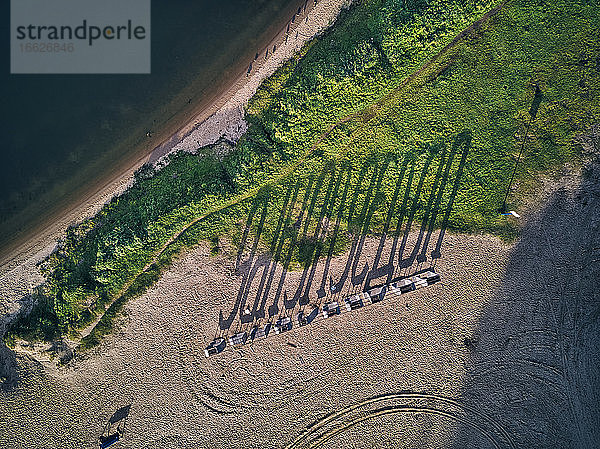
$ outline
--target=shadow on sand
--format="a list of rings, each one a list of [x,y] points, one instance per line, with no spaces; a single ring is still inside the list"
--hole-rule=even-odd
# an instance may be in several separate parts
[[[18,379],[16,357],[15,353],[8,348],[3,342],[0,342],[0,390],[5,391],[11,391],[16,387]],[[3,330],[0,334],[3,335]]]
[[[312,301],[317,305],[327,297],[341,294],[346,286],[347,293],[370,288],[372,283],[384,284],[395,278],[421,271],[425,262],[431,267],[441,255],[441,245],[459,187],[471,142],[471,133],[466,131],[457,135],[450,145],[444,142],[428,147],[420,157],[407,153],[400,161],[389,155],[382,161],[364,162],[354,179],[357,168],[348,163],[342,166],[326,165],[317,177],[310,177],[305,188],[298,182],[287,187],[282,207],[279,211],[274,233],[268,244],[268,254],[259,248],[268,214],[268,193],[256,197],[250,209],[237,254],[236,267],[241,276],[241,284],[233,307],[226,318],[220,311],[218,334],[229,330],[236,321],[237,330],[256,321],[282,315],[289,316],[298,305],[301,309]],[[386,208],[379,244],[373,260],[361,262],[366,241],[376,211]],[[347,238],[351,237],[347,260],[340,273],[331,273],[331,263],[342,236]],[[298,282],[289,292],[286,288],[286,280],[294,255],[303,268]],[[388,203],[383,187],[386,177],[392,177],[393,192]],[[429,261],[427,255],[433,232],[441,223],[441,228]],[[415,244],[409,240],[413,226],[418,220],[421,224]],[[317,280],[317,263],[323,259],[323,272]],[[385,253],[385,264],[379,266]],[[316,280],[316,291],[311,292]],[[408,244],[413,244],[408,254]]]
[[[492,438],[486,438],[469,426],[460,425],[452,447],[457,448],[596,448],[600,447],[600,365],[598,359],[600,344],[600,304],[598,290],[600,274],[600,170],[597,163],[581,184],[568,182],[554,192],[544,208],[529,220],[522,231],[521,238],[512,251],[502,282],[481,316],[476,334],[463,342],[471,353],[460,401],[467,406],[475,407],[495,421],[509,436],[493,433]]]

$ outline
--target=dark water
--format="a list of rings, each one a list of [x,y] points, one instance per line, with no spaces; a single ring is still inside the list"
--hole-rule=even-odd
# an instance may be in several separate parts
[[[0,214],[0,252],[17,238],[22,238],[46,218],[76,201],[78,192],[103,179],[143,146],[150,148],[156,144],[145,136],[146,130],[155,130],[172,123],[174,117],[181,117],[192,104],[214,92],[218,86],[249,62],[269,38],[273,37],[304,0],[153,0],[152,5],[152,75],[9,75],[9,2],[3,2],[1,30],[4,52],[0,74],[1,111]]]

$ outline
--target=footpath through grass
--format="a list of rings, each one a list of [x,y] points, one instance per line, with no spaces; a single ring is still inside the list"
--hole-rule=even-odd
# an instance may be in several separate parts
[[[417,3],[417,12],[404,10],[402,1],[374,0],[361,2],[341,16],[333,30],[306,46],[299,55],[266,80],[247,107],[249,130],[233,150],[226,142],[200,150],[198,155],[178,155],[157,174],[146,168],[138,173],[136,184],[125,194],[113,200],[98,215],[69,230],[59,249],[42,264],[47,283],[39,288],[33,313],[19,318],[10,329],[6,339],[50,340],[90,325],[109,303],[110,309],[81,344],[91,348],[112,326],[112,319],[125,302],[152,284],[180,251],[206,238],[215,242],[225,234],[239,244],[244,238],[243,222],[256,210],[262,220],[253,221],[252,230],[275,257],[285,260],[289,269],[309,264],[316,255],[345,250],[351,233],[395,232],[387,217],[407,208],[416,223],[427,219],[433,227],[445,221],[449,229],[513,236],[515,231],[498,213],[517,156],[536,85],[540,87],[544,97],[530,131],[509,206],[518,207],[518,197],[540,175],[567,161],[577,160],[579,150],[572,139],[600,118],[600,43],[596,40],[600,17],[598,1],[556,1],[510,0],[499,13],[460,40],[407,82],[407,78],[434,57],[464,29],[496,4],[491,1],[434,1]],[[285,225],[285,210],[299,213],[305,207],[308,218],[299,230]],[[333,226],[315,233],[325,217],[332,223],[341,217],[335,239]],[[471,141],[467,154],[455,144],[466,133]],[[395,194],[397,190],[407,194],[407,201]]]

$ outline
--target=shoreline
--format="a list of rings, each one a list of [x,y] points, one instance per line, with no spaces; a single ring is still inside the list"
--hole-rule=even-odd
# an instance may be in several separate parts
[[[26,234],[18,237],[0,253],[0,276],[3,293],[8,304],[3,301],[1,313],[7,317],[21,308],[18,300],[42,280],[36,265],[52,251],[68,226],[77,223],[95,214],[113,198],[125,192],[132,185],[134,172],[146,163],[155,163],[172,152],[181,150],[192,151],[225,137],[233,137],[227,132],[238,130],[233,140],[237,140],[245,131],[243,108],[263,81],[301,49],[304,44],[327,29],[335,20],[342,9],[350,4],[350,0],[322,0],[315,5],[311,2],[290,27],[288,39],[284,42],[289,19],[279,28],[279,32],[262,47],[258,60],[254,60],[252,71],[247,75],[247,62],[239,63],[231,72],[235,74],[222,83],[213,95],[201,99],[194,108],[183,117],[175,117],[173,122],[164,126],[153,136],[156,144],[144,145],[123,162],[111,175],[91,185],[79,195],[79,199],[41,218],[36,226]],[[274,44],[278,46],[274,54],[269,50],[269,57],[264,59],[265,49],[272,49]]]
[[[290,37],[287,44],[281,44],[289,18],[283,25],[278,33],[263,46],[258,60],[253,61],[253,69],[249,76],[246,75],[247,63],[238,64],[233,71],[235,75],[211,96],[205,97],[183,118],[165,126],[152,137],[159,143],[149,146],[145,145],[120,164],[120,169],[111,175],[89,186],[76,202],[66,200],[71,204],[60,205],[60,210],[52,212],[42,218],[34,229],[17,238],[0,253],[0,276],[2,276],[41,251],[46,252],[48,245],[62,235],[67,227],[97,213],[102,207],[114,197],[126,191],[132,183],[134,172],[146,163],[153,163],[175,150],[191,151],[214,142],[227,134],[227,128],[239,127],[243,121],[242,108],[264,79],[274,72],[274,70],[291,57],[309,40],[321,32],[336,17],[343,6],[347,4],[347,0],[323,0],[313,7],[313,3],[302,12],[290,29]],[[273,45],[277,45],[277,51],[269,54],[268,60],[262,59],[266,48],[272,49]],[[192,146],[190,136],[197,141],[200,135],[204,138]],[[318,28],[307,36],[307,28]],[[299,31],[298,39],[292,36],[292,31]],[[235,136],[239,138],[246,128],[242,127],[242,132]],[[324,19],[329,19],[323,28]],[[243,69],[240,75],[240,65]]]

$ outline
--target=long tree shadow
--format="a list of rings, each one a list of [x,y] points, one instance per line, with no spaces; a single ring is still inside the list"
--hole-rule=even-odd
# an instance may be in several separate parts
[[[302,182],[288,186],[274,233],[270,240],[268,256],[257,253],[267,214],[268,192],[258,195],[251,207],[236,258],[236,267],[244,274],[234,306],[226,320],[220,312],[220,330],[229,329],[239,311],[241,325],[265,317],[265,309],[278,268],[281,272],[268,313],[270,318],[280,313],[280,299],[285,312],[307,304],[319,261],[322,255],[334,209],[338,207],[332,235],[329,241],[323,272],[317,294],[318,300],[330,294],[340,294],[349,278],[353,289],[361,285],[368,291],[373,280],[386,276],[388,284],[393,280],[396,271],[411,267],[416,260],[419,264],[426,261],[426,253],[436,222],[457,151],[462,148],[462,155],[455,175],[435,249],[432,253],[432,260],[441,257],[440,248],[458,190],[471,142],[469,130],[456,135],[448,155],[446,146],[442,143],[428,150],[413,194],[413,182],[417,165],[413,154],[409,153],[404,156],[401,164],[395,162],[399,172],[371,270],[368,261],[359,273],[358,267],[372,218],[382,202],[382,184],[393,156],[388,155],[382,165],[363,163],[348,208],[346,204],[351,187],[352,166],[348,165],[336,171],[335,166],[326,165],[317,178],[311,177],[304,192],[299,214],[292,224],[294,212],[300,194]],[[346,209],[348,231],[352,238],[347,260],[338,281],[334,282],[330,273],[330,266]],[[431,166],[436,156],[440,158],[423,213],[419,233],[411,254],[403,258],[413,223],[417,218],[425,183]],[[294,294],[290,296],[284,286],[295,253],[304,267]],[[379,266],[386,245],[392,221],[397,217],[389,258],[385,265]],[[255,278],[262,268],[262,272],[251,309],[245,306]],[[254,238],[248,258],[242,262],[243,254],[250,235],[255,227]],[[363,184],[369,170],[372,170],[366,188]],[[343,179],[344,185],[340,203],[338,199]],[[396,214],[397,204],[402,195],[402,204]],[[325,289],[329,277],[329,292]]]
[[[387,242],[387,238],[389,234],[391,223],[396,211],[396,207],[400,194],[406,171],[410,158],[410,154],[406,154],[403,159],[397,179],[396,184],[385,221],[374,260],[372,268],[369,272],[365,281],[365,290],[369,290],[371,281],[387,275],[389,275],[391,270],[393,275],[393,260],[390,260],[386,265],[379,267],[379,265],[384,248]],[[398,226],[396,235],[399,236],[399,228]],[[393,249],[392,254],[395,253]]]
[[[391,161],[391,157],[389,154],[380,168],[375,188],[375,193],[371,201],[365,218],[361,228],[359,242],[358,242],[351,273],[351,284],[355,287],[363,284],[369,269],[368,263],[365,263],[365,265],[359,274],[356,274],[357,269],[360,258],[369,229],[372,218],[376,209],[381,202],[381,198],[383,195],[381,191],[381,186],[388,167]],[[365,199],[365,203],[368,203],[368,199]]]
[[[405,250],[417,209],[418,209],[421,194],[426,176],[430,165],[434,157],[433,152],[428,152],[425,162],[420,175],[413,199],[406,226],[405,227],[403,236],[398,253],[398,267],[402,269],[410,267],[411,264],[408,259],[403,259],[403,255]]]
[[[250,268],[250,273],[247,282],[242,284],[243,290],[241,293],[246,299],[249,295],[250,289],[259,270],[263,268],[263,273],[260,280],[259,293],[262,289],[264,285],[268,270],[271,265],[276,263],[272,256],[275,254],[277,243],[280,239],[284,219],[290,198],[294,189],[293,184],[290,184],[286,192],[282,209],[278,219],[278,222],[269,246],[269,255],[260,255]],[[258,302],[260,298],[258,293],[249,314],[246,309],[241,313],[240,318],[242,324],[253,321],[257,311]]]
[[[285,214],[281,214],[279,224],[283,223],[281,228],[278,225],[278,231],[274,237],[271,247],[271,253],[272,257],[269,258],[269,263],[265,269],[259,285],[252,313],[252,316],[258,318],[265,318],[265,307],[271,287],[279,262],[286,238],[285,231],[290,226],[294,208],[297,201],[298,194],[302,183],[298,181],[295,186],[285,217],[282,222],[281,218]],[[273,245],[277,240],[277,246]],[[285,211],[285,205],[283,210]]]
[[[219,314],[219,329],[225,330],[230,328],[239,310],[243,308],[243,303],[246,297],[245,294],[249,285],[252,269],[257,253],[260,237],[262,233],[266,216],[267,217],[268,199],[266,194],[261,194],[256,197],[250,210],[246,226],[238,252],[238,256],[236,264],[243,273],[242,282],[234,306],[227,319],[224,319],[222,311]],[[241,257],[255,216],[257,211],[261,206],[262,208],[250,255],[246,262],[240,264]]]
[[[428,226],[420,253],[417,256],[417,262],[420,263],[427,261],[426,253],[436,222],[440,207],[442,198],[449,178],[457,147],[453,144],[449,157],[446,163],[446,167],[444,172],[438,194],[432,209],[431,216],[430,215]],[[460,181],[460,177],[455,179],[455,183]]]
[[[440,184],[446,184],[441,181],[443,170],[446,164],[452,160],[453,151],[447,161],[446,159],[446,145],[442,143],[437,145],[433,152],[439,151],[440,146],[441,150],[440,158],[434,181],[431,190],[425,209],[416,243],[415,244],[411,253],[406,259],[401,262],[401,266],[412,266],[420,252],[422,242],[429,222],[433,214],[437,214],[436,208],[434,206],[434,202],[438,208],[444,190],[438,188]],[[448,170],[449,172],[450,165],[448,165]]]
[[[309,184],[304,194],[300,213],[295,223],[294,222],[288,231],[291,235],[285,259],[283,264],[282,271],[272,303],[268,311],[270,317],[276,316],[279,312],[279,301],[282,295],[284,285],[288,270],[292,261],[293,254],[301,227],[303,220],[310,221],[315,204],[319,193],[319,187],[322,183],[326,173],[324,169],[315,184],[314,176],[310,178]],[[284,307],[289,305],[290,301],[287,297],[287,293],[284,294]],[[304,217],[304,213],[308,205],[307,217]],[[307,225],[305,225],[303,230],[307,231]]]
[[[322,277],[320,286],[317,291],[317,295],[318,299],[325,297],[327,293],[325,287],[330,268],[331,260],[332,259],[339,232],[342,219],[345,209],[348,191],[351,184],[352,174],[352,166],[348,165],[346,168],[347,177],[345,182],[344,189],[340,202],[333,230],[333,234],[330,240]],[[340,177],[343,176],[341,172]]]
[[[363,177],[365,173],[361,171],[361,175],[355,189],[354,193],[348,213],[348,230],[353,236],[352,243],[345,267],[338,281],[331,286],[331,291],[337,294],[341,291],[347,280],[353,263],[356,251],[360,238],[359,230],[354,224],[354,212],[359,193],[361,190]],[[357,222],[362,225],[365,221],[371,196],[377,180],[378,171],[375,165],[365,196],[361,211],[358,216]],[[368,163],[363,168],[366,173]]]
[[[453,153],[456,153],[462,146],[462,153],[458,168],[455,177],[454,185],[447,204],[437,241],[434,249],[431,254],[432,261],[433,260],[441,258],[441,248],[456,196],[460,187],[461,180],[469,151],[470,151],[472,139],[472,134],[470,130],[465,130],[457,136],[453,143]],[[426,247],[423,247],[422,253],[426,252]],[[427,244],[429,244],[429,240],[427,240]]]
[[[313,194],[313,197],[307,218],[304,224],[302,238],[294,242],[298,250],[298,260],[304,267],[300,281],[295,293],[291,299],[287,298],[283,300],[285,310],[293,309],[295,305],[301,301],[303,288],[306,281],[307,273],[313,259],[312,257],[319,242],[319,237],[333,187],[335,180],[335,166],[326,166],[323,170]],[[312,236],[308,237],[308,231],[316,203],[321,191],[318,187],[323,185],[326,176],[330,176],[325,196],[320,206],[320,210],[316,225],[315,230]]]
[[[293,298],[302,305],[308,304],[309,300],[309,293],[314,277],[317,264],[322,252],[323,241],[327,232],[328,222],[324,223],[325,216],[329,220],[338,195],[340,183],[343,176],[343,170],[340,170],[339,175],[335,177],[335,168],[332,168],[326,195],[321,208],[321,212],[312,238],[309,244],[310,245],[306,255],[305,265],[299,285]]]

